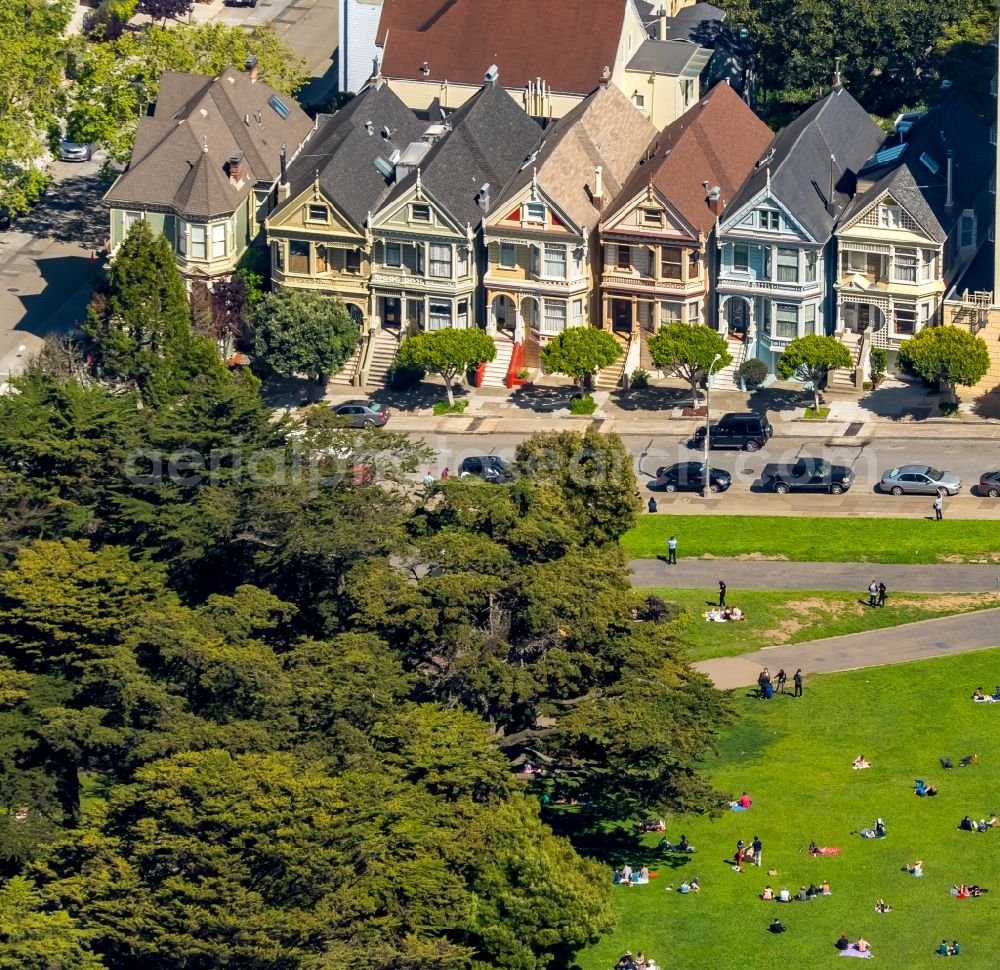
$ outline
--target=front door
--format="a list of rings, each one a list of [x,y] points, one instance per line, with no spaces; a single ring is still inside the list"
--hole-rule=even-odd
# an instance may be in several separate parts
[[[401,300],[397,297],[387,297],[383,299],[383,317],[382,326],[388,328],[399,329],[401,322]]]
[[[741,299],[732,299],[730,302],[730,311],[728,315],[729,335],[735,339],[744,340],[747,332],[749,320],[749,308],[747,302]]]
[[[611,309],[612,329],[617,332],[623,332],[631,334],[632,330],[632,304],[631,300],[623,299],[611,299]]]

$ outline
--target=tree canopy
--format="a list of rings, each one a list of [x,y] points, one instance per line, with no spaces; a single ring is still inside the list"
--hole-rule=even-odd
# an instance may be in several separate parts
[[[690,383],[693,406],[698,406],[698,387],[705,379],[711,368],[713,373],[733,362],[725,338],[716,330],[708,326],[675,323],[661,326],[658,333],[648,339],[648,348],[653,361],[657,366],[681,377]],[[720,358],[715,361],[716,354]]]
[[[778,375],[783,379],[798,377],[813,382],[814,408],[818,413],[820,405],[820,390],[832,369],[852,367],[853,362],[849,351],[836,337],[812,334],[791,341],[778,359],[777,366]]]
[[[584,390],[590,390],[594,375],[603,368],[615,363],[625,352],[612,334],[597,328],[585,326],[566,329],[550,340],[541,353],[542,362],[548,371],[565,375],[583,382]]]
[[[932,382],[940,381],[947,385],[954,396],[955,386],[959,384],[970,387],[978,383],[988,373],[990,366],[989,350],[984,340],[966,329],[951,325],[932,327],[924,327],[914,336],[902,344],[899,351],[899,362],[912,373]]]
[[[456,379],[470,368],[493,360],[496,355],[496,346],[492,338],[480,328],[449,328],[441,330],[425,332],[406,338],[399,349],[399,361],[405,365],[418,365],[440,375],[444,381],[449,404],[454,405],[454,393],[453,386]]]

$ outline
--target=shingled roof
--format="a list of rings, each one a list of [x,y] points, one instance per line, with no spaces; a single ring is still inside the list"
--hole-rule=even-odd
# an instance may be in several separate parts
[[[739,188],[772,139],[772,132],[726,83],[718,83],[702,100],[664,130],[656,139],[652,153],[636,165],[612,208],[603,216],[606,223],[616,215],[651,181],[659,192],[697,232],[708,234],[716,218],[708,203],[708,191],[705,186],[720,188],[720,212]]]
[[[761,157],[757,166],[729,205],[730,212],[737,211],[764,190],[769,173],[772,195],[786,207],[796,221],[819,243],[830,239],[834,226],[854,196],[858,172],[882,142],[884,133],[845,88],[838,85],[777,134]],[[831,173],[831,155],[834,186],[832,215],[827,208]]]
[[[375,167],[375,159],[380,156],[388,160],[394,150],[420,138],[426,127],[385,83],[372,83],[333,116],[323,115],[318,119],[317,131],[287,171],[291,191],[288,199],[277,207],[276,212],[280,212],[313,183],[318,169],[320,187],[329,199],[361,230],[364,226],[368,212],[375,210],[391,189],[391,185]]]
[[[152,208],[205,218],[232,212],[247,198],[255,183],[272,183],[280,173],[280,145],[286,144],[288,157],[292,159],[314,126],[311,120],[292,99],[232,67],[215,78],[169,71],[162,75],[153,114],[140,120],[129,166],[107,193],[104,201],[118,207]],[[231,181],[225,168],[228,158],[242,154],[246,173],[240,185]]]
[[[499,83],[489,83],[446,119],[452,129],[433,146],[420,162],[419,169],[422,185],[426,192],[448,212],[459,226],[477,225],[483,214],[477,199],[480,189],[488,183],[494,191],[508,181],[538,144],[541,133],[540,126],[522,110]],[[415,182],[415,171],[400,181],[383,204],[382,209],[406,193]]]
[[[995,166],[994,148],[989,143],[989,127],[958,92],[952,92],[932,111],[911,128],[902,142],[895,134],[884,147],[890,149],[895,145],[904,144],[903,151],[884,162],[877,153],[862,170],[861,179],[872,182],[863,192],[859,192],[844,213],[840,223],[846,223],[886,194],[902,205],[934,241],[943,242],[965,209],[974,207],[985,190]],[[953,206],[947,207],[947,159],[952,152]]]
[[[602,85],[569,113],[546,130],[536,157],[516,174],[496,197],[495,209],[500,209],[536,177],[540,188],[580,227],[590,229],[600,220],[600,212],[592,203],[596,167],[601,165],[605,196],[613,199],[620,190],[623,182],[656,133],[656,129],[614,85]]]
[[[521,87],[540,77],[556,93],[587,95],[599,81],[603,67],[613,67],[629,0],[561,0],[541,3],[536,0],[505,0],[496,3],[479,0],[385,0],[375,42],[384,49],[381,70],[386,77],[433,82],[447,81],[478,86],[490,65],[497,64],[507,87]]]

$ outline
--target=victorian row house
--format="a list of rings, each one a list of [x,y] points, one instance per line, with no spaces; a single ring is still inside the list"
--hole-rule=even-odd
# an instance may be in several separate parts
[[[791,340],[806,335],[832,333],[836,325],[832,283],[836,273],[834,230],[856,193],[859,172],[880,146],[885,135],[858,103],[838,82],[832,90],[775,136],[756,162],[752,173],[734,197],[716,232],[719,255],[716,294],[719,330],[745,341],[745,354],[763,360],[772,371],[780,355]]]
[[[256,63],[250,60],[244,72],[231,67],[215,78],[168,71],[161,76],[156,103],[149,115],[139,120],[131,161],[103,198],[110,211],[110,252],[115,253],[133,224],[140,219],[171,242],[180,272],[187,278],[209,280],[230,274],[260,233],[265,218],[277,201],[278,184],[285,164],[296,157],[313,134],[314,123],[293,100],[266,85],[258,76]]]
[[[642,339],[663,324],[678,322],[698,324],[712,321],[710,295],[715,257],[714,226],[772,138],[771,133],[727,83],[719,83],[689,112],[662,131],[641,157],[615,201],[605,210],[600,223],[601,252],[599,324],[630,339]]]
[[[488,329],[525,346],[527,362],[535,361],[538,347],[567,328],[595,324],[600,320],[593,272],[598,248],[597,226],[604,203],[617,196],[626,177],[657,131],[614,85],[603,84],[567,115],[546,130],[539,145],[491,201],[483,226],[487,265],[484,281]]]
[[[927,115],[907,114],[898,119],[895,134],[859,172],[857,195],[844,213],[837,229],[836,330],[849,334],[868,334],[872,345],[894,353],[902,343],[925,326],[940,322],[943,297],[985,242],[993,223],[995,199],[995,149],[990,143],[991,129],[959,94],[951,92]]]

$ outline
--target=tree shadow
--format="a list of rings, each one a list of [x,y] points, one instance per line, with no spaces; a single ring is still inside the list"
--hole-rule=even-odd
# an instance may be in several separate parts
[[[975,398],[970,409],[971,412],[982,418],[996,419],[1000,418],[1000,387],[996,387],[991,390]]]
[[[773,386],[764,388],[758,388],[751,392],[747,399],[748,410],[763,415],[770,411],[782,411],[797,410],[814,402],[812,393],[801,388],[785,388]],[[822,393],[819,400],[823,403]]]
[[[938,405],[940,395],[925,388],[921,385],[897,384],[893,385],[883,385],[861,398],[859,402],[860,407],[880,418],[891,420],[899,420],[906,418],[913,420],[922,420],[941,414]]]
[[[612,392],[608,401],[615,407],[624,412],[671,410],[690,402],[690,390],[676,388],[651,386],[646,388],[625,390],[621,389]]]
[[[98,250],[104,246],[109,234],[107,210],[98,203],[112,180],[99,172],[66,177],[51,185],[38,205],[19,219],[18,228],[37,237],[54,239],[61,242],[75,242],[87,249]]]
[[[553,386],[526,384],[516,389],[510,396],[509,401],[518,408],[529,410],[539,413],[548,413],[569,408],[570,399],[581,394],[580,390],[573,385]]]
[[[86,311],[93,289],[101,274],[101,261],[92,261],[81,255],[46,257],[38,257],[35,266],[44,283],[39,293],[17,294],[25,313],[17,323],[15,330],[43,337],[51,333],[62,333],[77,329],[86,317]]]
[[[422,381],[413,387],[405,389],[395,389],[390,386],[370,388],[367,395],[386,407],[400,411],[412,412],[430,408],[436,403],[447,402],[447,393],[443,385]],[[461,385],[454,385],[453,392],[456,402],[468,398],[469,390]],[[358,396],[367,396],[363,392]]]

